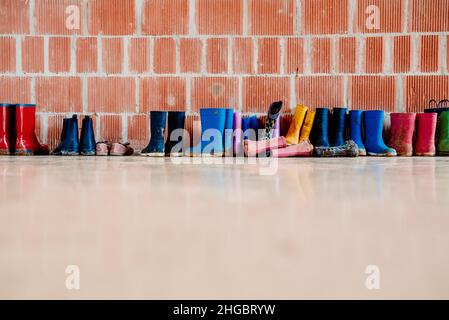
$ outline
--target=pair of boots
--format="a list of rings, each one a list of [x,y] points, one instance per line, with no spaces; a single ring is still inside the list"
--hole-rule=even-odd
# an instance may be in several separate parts
[[[36,105],[32,104],[21,104],[17,105],[5,104],[0,104],[0,155],[49,155],[49,150],[48,146],[40,144],[35,134],[35,121]]]
[[[312,133],[312,139],[315,146],[315,155],[319,157],[354,157],[367,154],[364,151],[363,142],[359,144],[352,136],[350,140],[346,140],[347,118],[348,108],[334,108],[332,114],[328,108],[316,108],[315,124]],[[361,121],[360,123],[360,137],[361,135]],[[351,129],[353,124],[351,119]]]
[[[183,155],[184,125],[185,127],[185,112],[174,112],[152,111],[150,113],[150,121],[151,133],[149,145],[141,151],[141,156],[156,157],[162,157],[169,156],[178,157]],[[166,143],[165,141],[165,137],[167,121],[167,113],[168,115],[168,135]]]
[[[234,109],[230,108],[204,108],[200,110],[201,132],[200,141],[194,146],[189,147],[186,152],[186,156],[194,157],[205,156],[221,157],[226,156],[234,156],[233,146],[239,143],[235,141],[234,132],[234,122],[238,120],[241,116],[234,116]]]
[[[96,145],[93,127],[93,119],[86,115],[82,121],[81,137],[78,136],[79,132],[78,127],[78,119],[77,115],[74,115],[70,118],[63,118],[63,127],[61,135],[61,143],[53,150],[52,155],[59,156],[76,156],[80,155],[85,156],[94,156],[96,153]]]
[[[399,156],[411,156],[415,154],[417,156],[435,156],[436,152],[435,143],[435,138],[437,123],[437,113],[422,113],[418,114],[414,113],[391,113],[391,124],[389,144],[390,147],[394,148]],[[416,131],[416,141],[413,145],[414,134]]]

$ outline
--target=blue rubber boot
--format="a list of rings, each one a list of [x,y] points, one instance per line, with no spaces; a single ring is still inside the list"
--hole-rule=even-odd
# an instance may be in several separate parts
[[[96,144],[94,131],[93,126],[93,121],[91,117],[87,116],[85,116],[82,122],[82,128],[81,132],[80,139],[79,151],[81,155],[86,156],[94,156],[96,152]]]
[[[312,132],[313,145],[316,147],[330,147],[329,138],[329,109],[325,108],[316,108],[316,114]]]
[[[156,157],[165,157],[165,133],[167,116],[167,112],[155,111],[150,111],[151,131],[151,136],[149,144],[146,148],[141,151],[141,156]]]
[[[231,109],[226,109],[225,129],[224,132],[223,140],[224,150],[225,156],[230,157],[232,157],[234,153],[233,148],[233,136],[234,132],[233,128],[234,116],[234,109],[230,108]]]
[[[165,152],[167,156],[179,157],[183,155],[183,146],[184,134],[185,116],[185,112],[168,112],[168,131],[167,140],[165,144]]]
[[[78,127],[78,120],[77,115],[73,115],[72,118],[64,119],[66,122],[66,131],[63,139],[60,146],[60,154],[64,156],[76,156],[80,154],[80,141],[78,135],[79,134]]]
[[[63,126],[61,134],[60,144],[52,151],[51,155],[59,156],[62,155],[62,151],[64,147],[64,140],[66,139],[69,122],[72,119],[66,118],[64,118],[63,121]]]
[[[362,134],[363,112],[364,111],[358,110],[354,110],[350,111],[350,140],[354,141],[357,145],[359,149],[359,156],[366,156],[366,150],[363,141]]]
[[[345,136],[346,122],[347,108],[334,108],[333,111],[332,115],[331,138],[331,146],[333,147],[337,147],[345,145]]]
[[[203,156],[209,156],[220,157],[224,156],[223,139],[226,121],[226,109],[218,108],[208,108],[206,109],[201,109],[200,113],[202,132],[201,147],[201,151]]]
[[[244,135],[243,139],[246,140],[250,139],[253,140],[253,138],[249,131],[247,131],[251,129],[250,124],[250,117],[243,117],[242,120],[242,131],[244,134]],[[255,141],[255,137],[254,135],[254,139]]]
[[[393,149],[388,147],[385,143],[383,139],[383,135],[384,111],[379,110],[377,111],[365,111],[363,116],[364,120],[365,136],[365,145],[368,155],[373,156],[397,156],[397,152]]]
[[[256,115],[254,115],[250,117],[249,120],[250,129],[254,130],[255,134],[255,138],[258,142],[259,138],[259,123],[258,119]]]

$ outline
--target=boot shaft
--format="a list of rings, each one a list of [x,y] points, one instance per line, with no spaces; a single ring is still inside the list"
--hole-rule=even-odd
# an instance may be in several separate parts
[[[289,130],[286,137],[287,143],[287,144],[291,145],[298,144],[299,142],[300,134],[308,109],[307,107],[302,105],[298,105],[296,108]]]
[[[182,150],[182,146],[176,150],[172,149],[182,140],[184,136],[185,116],[185,112],[168,112],[168,121],[167,140],[165,146],[165,151],[168,156],[173,152],[173,154],[179,154]]]
[[[93,119],[88,116],[83,117],[81,133],[79,141],[79,151],[80,151],[82,155],[93,155],[95,154],[96,146],[95,136],[93,126]],[[76,120],[76,130],[78,130],[78,123]]]
[[[329,117],[330,113],[329,109],[325,108],[317,108],[316,111],[315,119],[312,131],[313,145],[317,146],[329,147]]]
[[[437,113],[421,113],[416,115],[416,133],[415,154],[419,156],[434,156],[436,151],[435,148],[435,141],[437,121]]]
[[[334,108],[332,114],[332,122],[330,130],[331,130],[330,139],[331,137],[331,145],[334,146],[339,146],[344,145],[346,138],[345,140],[346,128],[346,117],[348,109],[346,108]]]
[[[35,125],[36,105],[32,104],[21,104],[16,106],[16,130],[18,138],[24,135],[35,135]]]
[[[311,110],[307,111],[306,117],[304,121],[303,127],[302,127],[299,141],[300,143],[304,141],[309,141],[311,132],[314,124],[316,113],[315,111],[309,111]]]
[[[415,113],[391,113],[391,122],[390,135],[389,146],[397,151],[398,155],[403,156],[413,156],[413,136],[415,127],[416,115]]]
[[[383,139],[383,126],[384,122],[385,112],[380,110],[376,110],[372,111],[365,111],[363,116],[366,135],[365,137],[367,142],[372,142],[370,141],[376,142]]]

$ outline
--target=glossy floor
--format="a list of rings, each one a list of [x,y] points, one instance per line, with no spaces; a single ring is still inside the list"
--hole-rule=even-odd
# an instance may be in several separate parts
[[[27,158],[0,157],[0,298],[235,298],[449,298],[449,158],[350,159],[293,159],[270,163],[248,163],[226,164],[220,159],[218,163],[174,163],[168,159],[127,158]],[[66,286],[75,284],[78,269],[80,290],[68,290]],[[367,283],[369,288],[380,284],[380,290],[367,290]],[[77,266],[72,270],[66,275],[66,267]]]

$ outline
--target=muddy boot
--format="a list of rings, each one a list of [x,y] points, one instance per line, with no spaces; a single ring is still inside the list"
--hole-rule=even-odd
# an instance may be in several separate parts
[[[165,157],[165,136],[166,124],[167,112],[155,111],[151,111],[150,114],[151,130],[151,134],[150,141],[147,147],[141,151],[141,156],[154,157]]]
[[[415,113],[391,113],[391,124],[389,144],[388,145],[392,148],[396,150],[398,156],[407,156],[409,157],[413,155],[413,136],[415,127],[416,115]]]
[[[421,113],[417,114],[417,118],[416,127],[417,137],[415,145],[415,156],[435,156],[436,152],[435,139],[437,123],[437,113]]]
[[[357,157],[359,153],[358,147],[356,143],[354,141],[350,140],[344,144],[344,145],[336,147],[319,147],[315,148],[315,155],[319,157]]]

